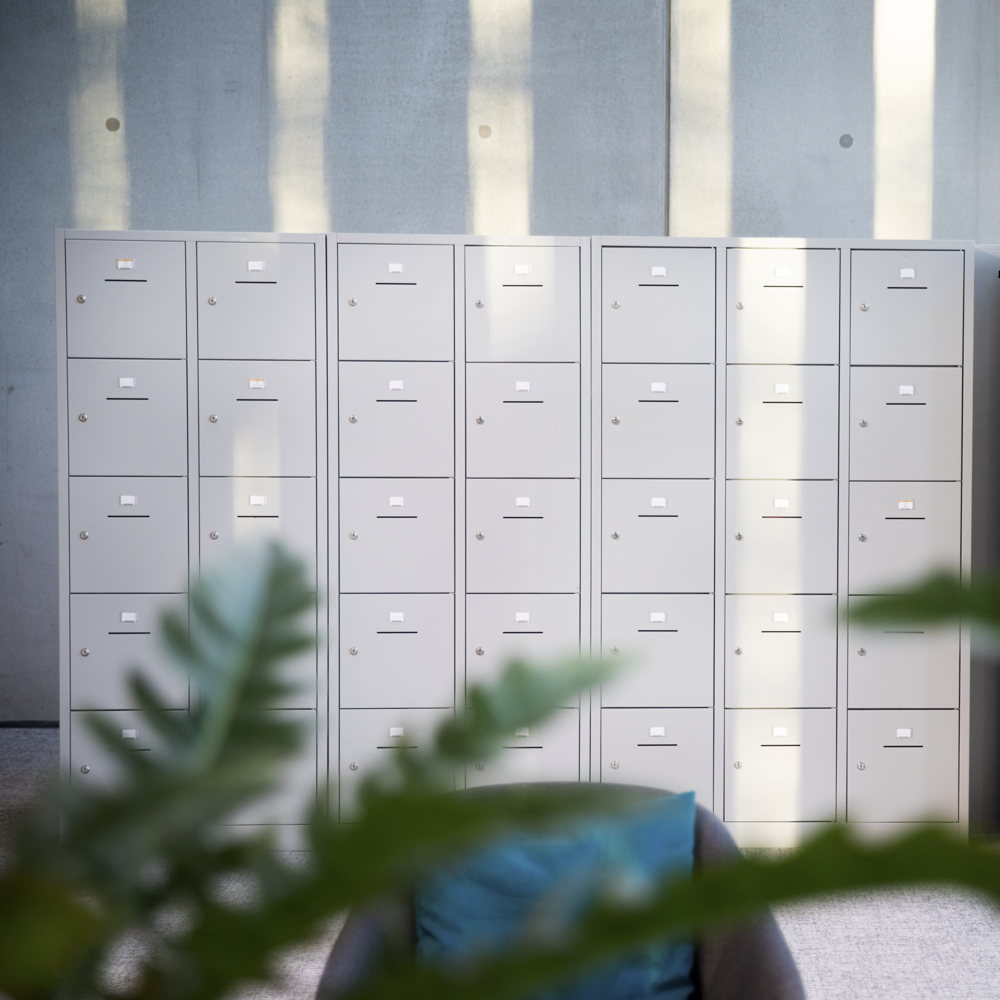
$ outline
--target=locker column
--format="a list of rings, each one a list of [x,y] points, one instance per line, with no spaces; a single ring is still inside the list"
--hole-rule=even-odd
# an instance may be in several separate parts
[[[466,638],[465,685],[493,681],[511,657],[543,662],[578,653],[580,640],[581,534],[581,247],[575,246],[465,246],[466,423]],[[575,698],[544,724],[511,732],[498,758],[469,767],[466,785],[580,779],[580,708]]]
[[[833,820],[836,810],[836,654],[839,397],[839,320],[840,250],[729,248],[726,263],[727,392],[725,426],[726,454],[726,570],[724,819],[728,822],[820,822]]]
[[[65,253],[65,401],[66,482],[60,488],[69,510],[63,521],[62,561],[69,592],[61,595],[64,641],[68,622],[68,690],[64,682],[61,712],[64,745],[69,740],[70,780],[101,784],[114,777],[116,760],[90,731],[89,720],[99,713],[122,734],[121,752],[156,752],[155,739],[126,682],[136,663],[171,710],[188,710],[188,679],[165,657],[160,644],[160,616],[168,609],[186,619],[188,580],[186,255],[183,240],[69,238],[59,247]]]
[[[600,780],[654,786],[679,792],[694,789],[699,803],[712,809],[713,792],[715,411],[715,249],[711,247],[604,247],[600,247],[601,396],[599,409],[602,507],[598,561],[601,585],[600,645],[602,658],[626,661],[625,673],[601,687]]]
[[[957,249],[875,249],[851,251],[850,487],[849,601],[910,586],[934,569],[957,575],[961,569],[962,508],[963,312],[965,251]],[[847,820],[856,823],[888,823],[929,818],[952,823],[960,820],[960,635],[958,626],[932,629],[918,625],[861,626],[848,624]]]
[[[339,807],[341,816],[349,819],[359,784],[387,762],[387,750],[419,747],[454,710],[455,530],[454,246],[450,244],[369,243],[345,240],[337,245],[337,286],[338,368],[329,378],[338,380],[339,520],[335,527],[339,555],[339,748],[331,748],[331,758],[339,758]]]

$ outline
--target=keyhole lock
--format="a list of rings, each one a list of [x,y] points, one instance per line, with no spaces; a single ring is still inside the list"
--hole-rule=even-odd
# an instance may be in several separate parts
[[[738,532],[734,536],[737,541],[739,541],[743,540],[743,536],[742,533]]]
[[[735,769],[741,769],[742,765],[741,761],[737,760],[736,762],[735,760],[734,765],[733,765]]]
[[[858,770],[864,770],[866,766],[864,762],[863,761],[859,761],[856,766]]]
[[[862,647],[857,649],[857,654],[860,656],[865,656],[866,654],[866,649]]]
[[[351,531],[349,534],[349,538],[352,540],[357,540],[359,534],[355,531]]]
[[[207,299],[208,305],[213,306],[217,304],[217,298],[214,296],[212,296]]]
[[[475,537],[479,540],[484,540],[485,536],[483,532],[477,532]]]
[[[352,646],[349,651],[351,656],[356,656],[358,653],[358,649],[356,646]]]
[[[741,647],[736,647],[734,650],[735,655],[742,655],[742,651]]]
[[[614,416],[613,418],[612,416],[611,423],[614,425],[619,425],[620,423],[620,419],[618,416]]]
[[[618,646],[613,646],[611,649],[611,653],[615,655],[619,654],[620,650]]]
[[[85,303],[86,301],[86,296],[83,294],[81,294],[76,297],[77,302],[81,304]]]
[[[85,413],[80,413],[77,419],[81,422],[86,422],[88,419],[88,415]]]
[[[736,418],[735,423],[738,427],[743,425],[743,419],[741,418]]]
[[[80,649],[80,655],[87,658],[90,654],[89,648],[85,647]]]
[[[869,309],[869,305],[866,303],[861,303],[860,306],[860,310],[863,312],[867,312]]]
[[[83,540],[85,540],[89,538],[89,532],[87,531],[82,531],[79,533],[79,537]]]
[[[486,419],[482,416],[478,416],[476,419],[476,423],[480,425],[484,424]]]
[[[211,540],[216,540],[220,537],[218,531],[214,530],[212,531],[211,531],[209,536]]]
[[[477,308],[481,309],[484,308],[485,302],[481,299],[477,299],[475,304]]]
[[[619,767],[619,762],[616,760],[612,760],[610,763],[611,768],[614,769],[618,769]]]
[[[858,539],[861,542],[866,542],[867,540],[867,535],[862,533],[863,534],[859,534]]]
[[[862,418],[859,422],[859,426],[863,428],[868,426],[868,421]]]
[[[485,766],[483,761],[477,761],[475,766],[478,771],[483,771]]]
[[[214,414],[210,414],[209,418],[209,422],[215,423],[218,422],[218,415],[213,413]]]
[[[351,424],[357,423],[358,418],[355,414],[351,414],[348,419]]]
[[[616,310],[620,309],[620,301],[616,300],[615,299],[612,303],[612,308]]]
[[[741,301],[737,301],[735,304],[735,308],[738,310],[742,310],[744,307],[743,303]]]
[[[484,647],[480,646],[477,646],[475,651],[476,655],[480,656],[484,655],[485,651]]]
[[[91,771],[89,765],[82,765],[80,768],[80,772],[83,774],[87,774]]]
[[[356,306],[357,302],[356,298],[353,297],[348,300],[348,305],[352,307]]]
[[[352,771],[354,771],[358,770],[359,766],[359,764],[355,761],[356,762],[351,762],[349,766]]]
[[[618,531],[613,531],[611,534],[611,538],[615,540],[619,539],[620,535]]]

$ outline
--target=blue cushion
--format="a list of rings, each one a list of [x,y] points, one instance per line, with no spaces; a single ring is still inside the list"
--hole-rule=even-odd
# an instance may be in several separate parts
[[[588,823],[556,835],[514,835],[462,861],[419,888],[415,895],[418,961],[446,966],[515,948],[522,941],[537,943],[546,936],[556,936],[604,890],[639,894],[654,881],[668,875],[690,876],[693,867],[695,803],[693,793],[659,797],[623,815]],[[647,997],[682,1000],[692,994],[693,945],[688,941],[673,941],[652,946],[613,965],[596,968],[570,983],[538,994],[548,1000],[622,1000]]]

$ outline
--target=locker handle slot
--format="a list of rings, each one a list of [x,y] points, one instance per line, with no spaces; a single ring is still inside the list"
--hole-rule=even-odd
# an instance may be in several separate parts
[[[636,517],[643,518],[677,518],[680,516],[676,514],[641,514]]]
[[[924,630],[884,630],[884,634],[925,634]]]
[[[237,519],[278,519],[280,515],[237,515]]]
[[[266,402],[277,402],[280,400],[276,398],[246,397],[237,397],[236,401]]]
[[[375,633],[380,635],[387,634],[393,635],[402,634],[419,634],[417,630],[380,630]]]
[[[924,748],[924,745],[896,744],[890,745],[883,745],[883,748],[890,749],[913,749]]]
[[[771,748],[782,747],[797,748],[801,747],[801,744],[761,744],[760,746],[763,748]]]
[[[539,520],[544,519],[543,516],[537,515],[505,515],[502,519],[537,519]]]
[[[148,401],[149,397],[106,397],[106,401]]]
[[[679,745],[675,743],[666,743],[662,744],[656,743],[640,743],[635,745],[638,747],[676,747]]]
[[[637,632],[642,633],[676,633],[680,630],[674,629],[638,629]]]
[[[148,631],[136,631],[132,632],[128,631],[110,631],[106,634],[111,635],[149,635],[152,633]]]
[[[803,405],[803,401],[783,400],[762,400],[761,403],[769,405]]]
[[[888,290],[927,290],[929,286],[886,286]]]
[[[798,515],[762,515],[762,519],[802,519],[802,516]]]
[[[108,518],[145,518],[147,519],[151,517],[151,515],[143,515],[134,514],[130,515],[107,515]]]
[[[380,282],[375,282],[375,286],[417,286],[416,282],[383,281],[382,281]]]
[[[532,634],[536,634],[540,635],[545,633],[541,630],[531,631],[533,630],[518,630],[506,631],[506,630],[501,633],[504,634],[519,635]]]
[[[375,519],[416,519],[419,517],[416,515],[377,515]]]
[[[927,405],[926,402],[886,402],[885,406],[886,405],[893,406],[923,406]]]
[[[885,519],[888,520],[925,520],[925,517],[917,517],[895,516],[886,516]]]
[[[376,399],[375,401],[379,403],[415,403],[420,402],[416,399]]]
[[[506,400],[506,399],[501,401],[505,404],[542,404],[546,401],[542,400]]]
[[[766,284],[761,287],[768,288],[785,288],[800,289],[804,288],[804,285],[771,284]]]
[[[801,630],[761,630],[761,634],[801,634]]]
[[[637,402],[642,403],[678,403],[681,402],[677,399],[638,399]]]
[[[275,285],[279,282],[275,281],[266,281],[244,280],[236,280],[235,283],[237,284],[252,285]]]
[[[532,288],[540,288],[545,287],[541,284],[530,284],[515,283],[511,284],[503,284],[502,287],[507,288],[515,287]]]
[[[543,745],[503,745],[501,749],[544,749]]]
[[[386,749],[394,750],[403,749],[416,749],[420,748],[416,745],[380,745],[375,748],[379,750]]]
[[[149,279],[108,279],[104,279],[105,282],[126,283],[146,283]]]
[[[670,288],[679,287],[679,284],[675,283],[639,283],[638,287],[661,287]]]

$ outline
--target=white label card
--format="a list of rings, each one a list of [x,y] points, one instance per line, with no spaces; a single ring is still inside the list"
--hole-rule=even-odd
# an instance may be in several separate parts
[[[515,738],[528,738],[530,734],[529,727],[520,727],[515,730]]]
[[[906,739],[912,738],[912,728],[896,728],[896,738],[908,738]]]
[[[515,386],[515,391],[520,392],[530,392],[530,388],[531,386],[530,381],[516,381]]]
[[[121,270],[125,269],[132,270],[134,269],[134,259],[117,259],[117,269]]]
[[[120,613],[120,621],[123,623],[137,623],[137,612],[126,612],[124,611]]]
[[[774,276],[777,278],[791,278],[791,266],[776,266],[774,269]]]
[[[773,737],[788,737],[788,727],[781,726],[779,727],[773,727],[772,732]]]
[[[393,274],[404,274],[404,267],[403,263],[399,262],[394,263],[390,262],[388,265],[388,273]]]
[[[775,383],[774,386],[774,394],[790,394],[790,384],[784,383]]]
[[[521,507],[530,508],[530,497],[515,497],[515,503],[516,507],[520,508]]]
[[[530,623],[530,613],[522,611],[523,612],[515,612],[515,623]]]
[[[404,507],[405,504],[404,497],[398,496],[389,496],[389,507]]]
[[[137,505],[137,495],[120,495],[119,500],[119,504],[122,506],[133,506]]]
[[[404,612],[389,612],[389,623],[404,623],[405,619],[405,615]]]
[[[249,495],[249,504],[252,506],[267,506],[267,495]]]
[[[667,278],[667,266],[651,266],[650,271],[650,276],[655,278],[656,277]]]
[[[266,379],[248,379],[248,388],[252,390],[262,390],[266,388]]]
[[[248,261],[248,272],[263,272],[265,269],[264,261]]]
[[[916,275],[916,269],[911,267],[905,267],[899,269],[899,279],[915,279]]]
[[[138,738],[136,729],[121,729],[122,739],[129,739],[134,740]]]
[[[652,623],[666,623],[667,617],[665,612],[650,612],[649,617],[649,621]]]
[[[665,737],[665,726],[649,726],[649,737],[657,737],[661,738]]]
[[[404,737],[404,727],[389,727],[389,738],[400,738]]]
[[[789,613],[785,612],[774,612],[772,615],[772,623],[789,623]]]
[[[900,385],[898,389],[898,394],[901,396],[906,395],[913,396],[915,393],[915,387],[912,385]]]
[[[515,264],[514,269],[514,275],[530,275],[532,271],[532,264]]]
[[[390,391],[403,391],[404,387],[404,380],[388,380],[388,387]]]
[[[902,510],[914,510],[914,500],[897,500],[897,509]]]
[[[667,501],[665,497],[650,497],[650,508],[667,508]]]
[[[789,509],[789,499],[785,498],[774,498],[773,503],[773,509]]]
[[[136,381],[134,377],[120,377],[118,380],[118,388],[136,388]]]
[[[652,382],[650,385],[650,393],[666,393],[667,389],[667,383],[663,382]]]

